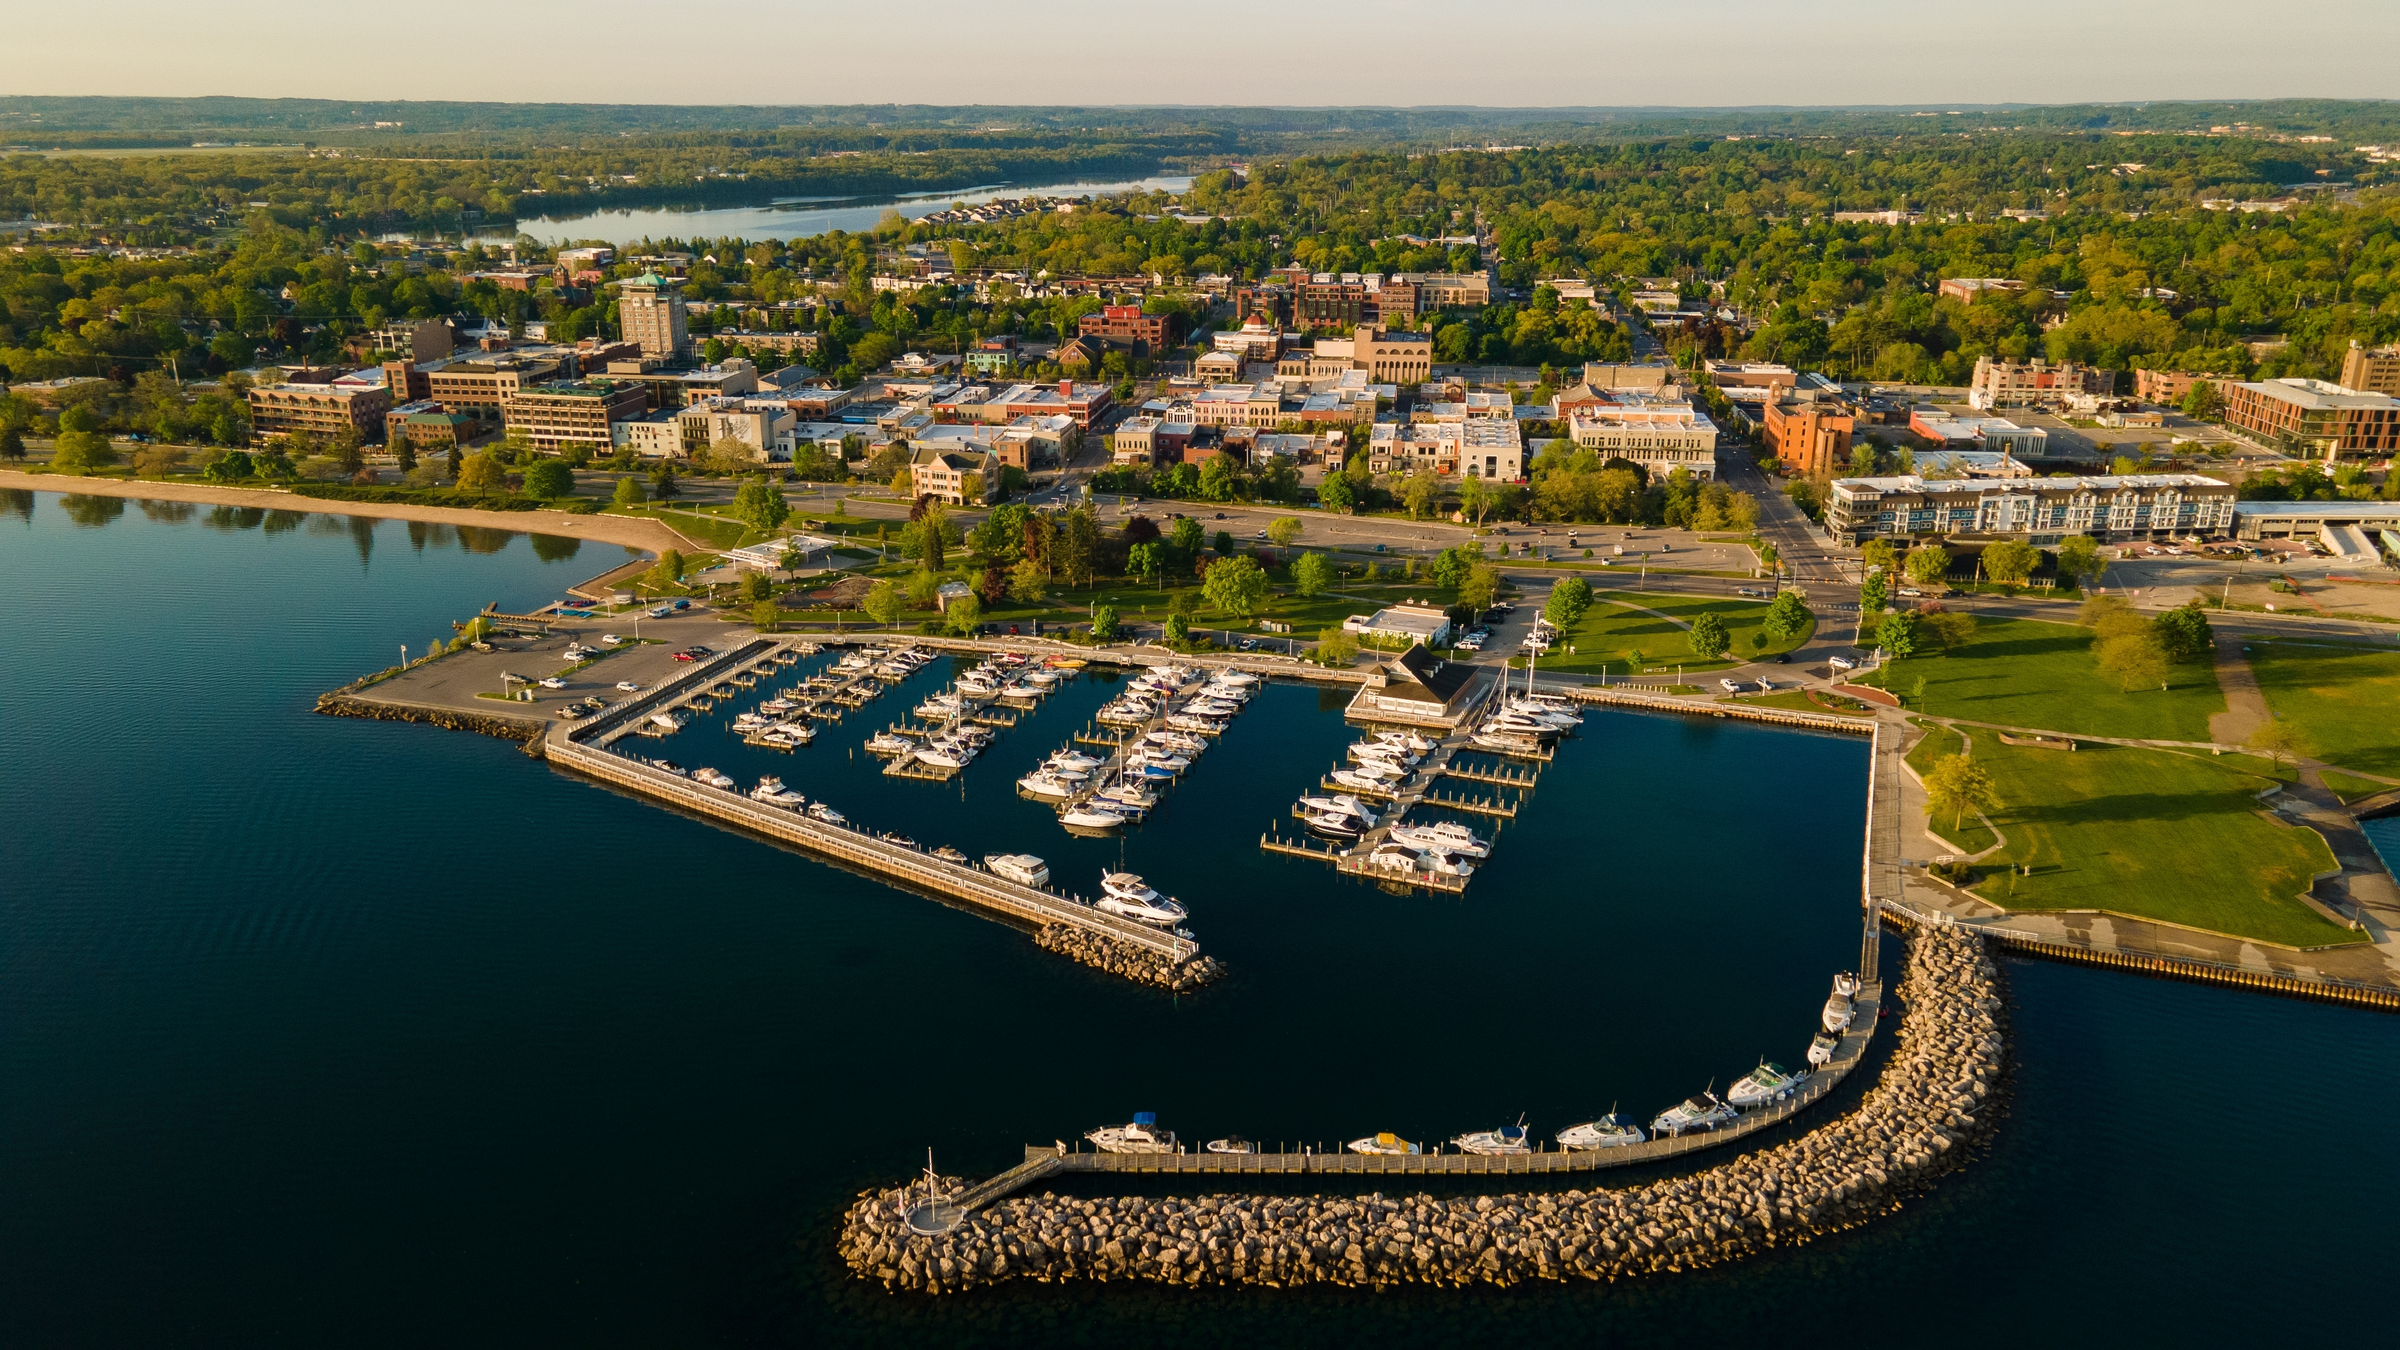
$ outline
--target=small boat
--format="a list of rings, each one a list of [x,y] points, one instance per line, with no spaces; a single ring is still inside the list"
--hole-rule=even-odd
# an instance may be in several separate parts
[[[800,793],[787,789],[778,777],[762,777],[756,787],[748,794],[750,798],[765,804],[791,809],[796,809],[806,804],[806,798]]]
[[[1331,812],[1314,812],[1302,818],[1307,829],[1321,836],[1338,841],[1354,841],[1362,837],[1363,828],[1357,817]]]
[[[1075,790],[1073,784],[1046,773],[1038,771],[1018,780],[1018,785],[1021,790],[1034,797],[1062,800],[1072,796]]]
[[[760,713],[779,717],[794,710],[798,706],[792,700],[778,697],[760,704],[758,709]]]
[[[1126,815],[1099,803],[1087,803],[1069,808],[1060,815],[1060,824],[1073,828],[1103,830],[1121,828],[1127,821]]]
[[[1422,756],[1430,753],[1436,748],[1436,743],[1416,733],[1407,731],[1385,731],[1373,733],[1373,739],[1380,742],[1399,745],[1407,749],[1410,753]]]
[[[1144,810],[1155,807],[1160,799],[1157,793],[1137,782],[1131,781],[1120,781],[1095,793],[1096,797],[1123,806]]]
[[[843,826],[847,824],[846,817],[825,803],[821,801],[808,806],[806,813],[810,817],[828,825]]]
[[[911,849],[918,847],[916,841],[911,837],[892,831],[883,831],[878,833],[877,838],[884,842]]]
[[[1481,860],[1489,855],[1490,845],[1462,826],[1447,821],[1415,825],[1397,824],[1392,827],[1389,837],[1396,842],[1421,850],[1438,851]]]
[[[1052,669],[1062,671],[1074,671],[1084,669],[1087,663],[1081,659],[1065,658],[1051,658],[1048,664]]]
[[[943,861],[958,865],[967,865],[971,862],[967,854],[951,846],[945,845],[932,849],[932,856]]]
[[[956,747],[947,747],[935,744],[930,744],[916,751],[916,759],[933,766],[953,769],[962,768],[972,756],[972,752],[965,752]]]
[[[1046,887],[1051,879],[1044,859],[1028,854],[986,855],[983,861],[988,869],[1005,880],[1032,887]]]
[[[1833,982],[1833,993],[1845,998],[1855,998],[1861,986],[1858,975],[1854,972],[1842,972],[1835,976]]]
[[[1053,766],[1061,766],[1088,772],[1102,767],[1107,761],[1069,749],[1063,749],[1050,755],[1046,763]]]
[[[1659,1114],[1651,1128],[1654,1134],[1679,1135],[1687,1130],[1713,1128],[1736,1117],[1736,1110],[1717,1097],[1712,1090],[1707,1090]]]
[[[690,778],[711,788],[726,789],[734,787],[737,783],[732,777],[710,767],[703,767],[693,771]]]
[[[1175,1134],[1157,1126],[1155,1112],[1138,1112],[1129,1124],[1119,1127],[1104,1127],[1088,1133],[1085,1138],[1103,1152],[1134,1154],[1163,1154],[1176,1152]]]
[[[1733,1084],[1726,1095],[1726,1101],[1737,1109],[1746,1109],[1786,1097],[1810,1076],[1806,1070],[1787,1071],[1777,1064],[1762,1060],[1757,1068]]]
[[[1365,805],[1358,797],[1348,794],[1303,795],[1297,804],[1308,812],[1329,812],[1356,817],[1370,828],[1378,822],[1377,813]]]
[[[1233,686],[1249,689],[1257,687],[1261,682],[1259,677],[1246,671],[1229,669],[1218,672],[1215,677],[1217,681]]]
[[[1327,775],[1333,783],[1357,791],[1379,792],[1388,790],[1394,781],[1375,774],[1349,769],[1338,769]]]
[[[1838,1033],[1846,1031],[1851,1025],[1855,1017],[1855,1005],[1849,997],[1836,992],[1826,1001],[1821,1014],[1821,1023],[1825,1032]]]
[[[688,719],[666,712],[654,712],[649,715],[648,720],[651,724],[669,731],[679,731],[688,724]]]
[[[1525,1154],[1532,1152],[1527,1131],[1521,1120],[1518,1124],[1501,1126],[1493,1130],[1473,1132],[1458,1137],[1450,1141],[1465,1153],[1488,1156]]]
[[[1368,860],[1371,865],[1381,870],[1414,873],[1431,869],[1424,867],[1418,851],[1387,842],[1379,845],[1371,853]]]
[[[1807,1061],[1812,1067],[1821,1068],[1831,1063],[1839,1043],[1839,1038],[1830,1032],[1820,1032],[1812,1040],[1807,1052]]]
[[[1421,761],[1401,748],[1378,742],[1353,745],[1347,748],[1347,757],[1363,765],[1386,766],[1403,770],[1412,768]]]
[[[1346,1146],[1350,1151],[1362,1154],[1381,1156],[1407,1156],[1420,1154],[1422,1150],[1418,1144],[1400,1139],[1389,1131],[1379,1133],[1351,1141]]]
[[[677,776],[684,776],[686,772],[681,766],[671,761],[661,760],[652,761],[653,766],[667,773]]]
[[[1103,871],[1101,884],[1103,895],[1095,907],[1107,912],[1149,923],[1177,923],[1188,917],[1188,911],[1173,899],[1163,896],[1136,874]]]
[[[1155,765],[1179,772],[1189,768],[1192,761],[1186,756],[1161,750],[1136,750],[1127,756],[1127,762]]]
[[[999,690],[999,698],[1024,701],[1038,699],[1046,690],[1019,679],[1004,686]]]
[[[1129,778],[1143,782],[1150,782],[1172,780],[1177,776],[1177,771],[1167,767],[1140,761],[1128,761],[1123,773]]]
[[[1207,1152],[1219,1154],[1256,1154],[1259,1150],[1255,1144],[1239,1136],[1230,1136],[1209,1141],[1206,1146]]]
[[[915,748],[915,743],[907,738],[891,733],[880,733],[866,742],[865,748],[873,754],[882,755],[896,755],[912,753]]]
[[[1640,1128],[1624,1120],[1612,1109],[1611,1113],[1596,1120],[1568,1127],[1557,1134],[1556,1139],[1562,1148],[1572,1151],[1587,1151],[1642,1143],[1646,1137]]]

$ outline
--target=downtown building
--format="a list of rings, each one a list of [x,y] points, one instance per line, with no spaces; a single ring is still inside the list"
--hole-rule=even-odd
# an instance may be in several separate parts
[[[2073,534],[2105,541],[2141,540],[2226,534],[2234,528],[2236,491],[2231,485],[2192,473],[2113,476],[1928,480],[1914,475],[1836,479],[1831,486],[1821,526],[1829,540],[1855,545],[1870,539],[1950,535],[2020,538],[2037,545],[2051,544]]]
[[[2286,378],[2223,385],[2224,422],[2290,453],[2328,460],[2389,455],[2400,448],[2400,403],[2391,394],[2360,391],[2312,379]]]

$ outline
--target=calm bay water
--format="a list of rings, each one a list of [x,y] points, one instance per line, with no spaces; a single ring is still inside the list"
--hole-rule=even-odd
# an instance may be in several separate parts
[[[594,238],[623,242],[649,238],[696,238],[789,239],[809,237],[834,231],[861,232],[872,229],[888,210],[911,220],[949,208],[955,203],[975,204],[1033,195],[1079,199],[1128,192],[1181,191],[1191,186],[1190,176],[1166,175],[1114,182],[1080,182],[1056,185],[1004,185],[892,197],[799,198],[754,206],[686,209],[664,208],[603,210],[559,218],[535,217],[518,221],[518,230],[495,238],[516,238],[519,231],[551,244]]]
[[[1874,1332],[1998,1346],[2063,1326],[2141,1344],[2381,1327],[2344,1238],[2400,1200],[2381,1158],[2400,1020],[2053,966],[2014,964],[2019,1090],[1988,1157],[1871,1229],[1705,1275],[1600,1288],[1368,1295],[1029,1288],[936,1303],[896,1300],[839,1276],[828,1239],[850,1195],[922,1165],[979,1174],[1013,1163],[1018,1149],[1151,1108],[1186,1135],[1332,1141],[1382,1127],[1429,1139],[1518,1118],[1546,1131],[1619,1103],[1643,1115],[1764,1055],[1795,1057],[1827,975],[1853,952],[1863,749],[1853,741],[1629,714],[1591,718],[1465,900],[1390,896],[1253,845],[1347,738],[1314,689],[1269,689],[1122,854],[1194,908],[1193,927],[1235,978],[1181,1001],[1130,988],[1041,953],[1014,930],[557,774],[496,740],[309,714],[313,697],[485,604],[532,605],[621,558],[616,548],[371,522],[18,495],[0,501],[0,1142],[0,1344],[1096,1344],[1652,1341],[1697,1330],[1826,1344]],[[866,823],[978,852],[1024,847],[1087,892],[1120,845],[1070,838],[1009,786],[1109,694],[1099,677],[1069,686],[949,787],[883,779],[855,745],[946,677],[938,667],[791,757],[743,748],[707,721],[658,750],[750,779],[772,771]]]

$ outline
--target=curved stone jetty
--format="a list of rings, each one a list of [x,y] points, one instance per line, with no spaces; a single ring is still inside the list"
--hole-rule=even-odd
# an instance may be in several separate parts
[[[913,1234],[906,1224],[903,1191],[867,1192],[847,1215],[837,1250],[856,1274],[896,1290],[947,1294],[1008,1280],[1134,1279],[1176,1284],[1507,1285],[1530,1279],[1600,1279],[1705,1266],[1846,1227],[1890,1209],[1901,1190],[1960,1162],[2002,1073],[2005,1047],[1996,974],[1979,937],[1954,929],[1931,929],[1911,938],[1899,1040],[1880,1078],[1849,1114],[1788,1142],[1696,1173],[1630,1189],[1434,1198],[1220,1195],[1192,1198],[1080,1198],[1047,1193],[1000,1202],[937,1238]]]
[[[1207,956],[1171,963],[1163,954],[1069,924],[1055,923],[1040,927],[1035,936],[1036,945],[1107,973],[1178,992],[1213,982],[1224,974],[1222,964]]]

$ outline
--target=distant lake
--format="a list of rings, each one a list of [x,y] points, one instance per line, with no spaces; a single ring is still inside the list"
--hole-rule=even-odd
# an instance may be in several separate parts
[[[1190,187],[1192,177],[1169,175],[1123,181],[1036,185],[997,184],[967,189],[885,196],[782,198],[757,206],[713,208],[660,208],[593,211],[566,217],[521,218],[518,231],[554,245],[580,239],[603,239],[615,242],[672,237],[787,239],[811,237],[836,230],[859,232],[871,229],[888,210],[913,220],[962,202],[972,204],[1030,195],[1085,198],[1140,191],[1181,191]],[[489,237],[514,238],[514,233]]]

